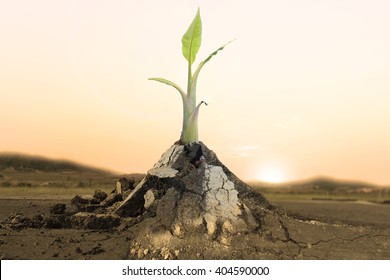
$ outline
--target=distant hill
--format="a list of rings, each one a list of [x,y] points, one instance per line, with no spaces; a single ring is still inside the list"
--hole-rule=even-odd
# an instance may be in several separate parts
[[[54,172],[72,171],[79,172],[93,172],[95,173],[108,174],[112,172],[80,164],[71,161],[65,160],[54,160],[39,156],[34,156],[22,154],[10,153],[0,153],[0,170],[10,169],[14,169],[17,171],[31,171]]]
[[[383,187],[376,185],[362,182],[354,181],[343,180],[339,180],[323,177],[319,177],[301,181],[295,181],[291,182],[274,184],[270,183],[258,182],[251,182],[249,183],[251,186],[260,190],[266,190],[274,192],[304,193],[328,193],[332,194],[343,193],[371,192]]]

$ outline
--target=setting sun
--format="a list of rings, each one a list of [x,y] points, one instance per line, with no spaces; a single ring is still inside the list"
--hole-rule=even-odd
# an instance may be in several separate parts
[[[286,180],[286,176],[285,175],[281,169],[277,167],[265,167],[260,170],[257,176],[257,178],[258,180],[272,183],[278,183],[282,182]]]

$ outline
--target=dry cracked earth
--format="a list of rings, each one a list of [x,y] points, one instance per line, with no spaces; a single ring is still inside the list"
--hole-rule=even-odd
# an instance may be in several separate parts
[[[291,227],[287,239],[281,230],[281,239],[269,235],[259,233],[256,237],[252,234],[237,236],[236,241],[238,246],[233,250],[215,240],[215,247],[207,248],[201,246],[188,258],[192,259],[213,258],[218,258],[213,248],[218,248],[227,252],[224,259],[390,259],[390,213],[388,205],[366,204],[353,202],[309,201],[282,201],[275,204],[288,210],[321,222],[306,222],[302,224],[285,220],[284,224]],[[136,243],[127,229],[126,221],[114,229],[104,230],[80,229],[16,228],[0,225],[0,259],[141,259],[153,254],[149,250]],[[0,199],[0,221],[4,221],[13,213],[31,213],[26,216],[33,217],[36,213],[49,215],[51,206],[57,203],[66,203],[67,201],[56,200]],[[159,254],[161,258],[186,258],[185,251],[192,248],[185,247],[177,249],[158,248],[154,254]]]

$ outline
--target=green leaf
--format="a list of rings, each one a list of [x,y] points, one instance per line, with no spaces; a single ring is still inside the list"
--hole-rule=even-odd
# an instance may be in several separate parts
[[[206,59],[199,64],[192,78],[192,87],[190,93],[191,95],[192,93],[192,91],[196,89],[196,85],[198,76],[201,70],[206,63],[214,56],[220,51],[224,49],[227,45],[234,41],[235,40],[232,40],[227,43],[219,48],[208,56]]]
[[[182,38],[182,52],[184,56],[189,63],[189,65],[192,65],[196,58],[197,53],[201,45],[202,28],[202,24],[200,14],[200,10],[199,7],[196,15],[188,29]]]
[[[162,78],[150,78],[147,80],[152,80],[160,82],[171,86],[177,89],[181,95],[182,97],[183,98],[184,98],[186,94],[185,93],[178,85],[166,79]]]

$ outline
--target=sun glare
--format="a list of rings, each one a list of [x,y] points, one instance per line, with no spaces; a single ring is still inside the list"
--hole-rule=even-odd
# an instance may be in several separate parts
[[[282,182],[286,179],[285,176],[280,168],[274,167],[265,167],[260,170],[257,176],[257,179],[261,181],[273,183],[277,183]]]

